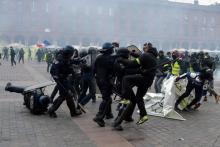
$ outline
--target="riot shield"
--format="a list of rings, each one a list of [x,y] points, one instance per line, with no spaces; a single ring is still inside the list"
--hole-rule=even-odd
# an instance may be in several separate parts
[[[134,45],[131,45],[126,48],[132,53],[137,55],[138,56],[142,54],[141,50],[139,49],[138,48],[138,47]],[[134,57],[132,56],[128,57],[131,59],[134,59]]]

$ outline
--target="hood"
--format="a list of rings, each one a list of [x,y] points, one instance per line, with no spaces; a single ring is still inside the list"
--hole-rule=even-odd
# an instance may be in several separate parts
[[[156,48],[152,47],[154,48],[149,48],[147,52],[153,54],[156,58],[158,56],[158,52]]]

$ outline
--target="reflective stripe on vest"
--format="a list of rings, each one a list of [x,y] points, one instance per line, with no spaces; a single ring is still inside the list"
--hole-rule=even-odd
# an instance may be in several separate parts
[[[140,59],[138,58],[136,58],[137,63],[140,65]]]
[[[164,66],[163,64],[163,68],[169,67],[169,64],[165,64]],[[169,69],[167,69],[163,72],[165,73],[169,73]]]
[[[175,64],[171,64],[172,66],[172,74],[176,76],[179,76],[180,70],[180,66],[178,62],[173,63]]]

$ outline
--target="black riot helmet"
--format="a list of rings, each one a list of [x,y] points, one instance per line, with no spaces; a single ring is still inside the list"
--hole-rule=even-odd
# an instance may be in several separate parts
[[[65,47],[63,51],[63,57],[66,59],[70,59],[73,55],[75,50],[71,45],[70,47],[69,45]]]
[[[88,54],[95,54],[97,52],[97,48],[94,47],[90,47],[88,50]]]
[[[47,107],[49,105],[50,101],[50,100],[49,96],[45,95],[41,95],[43,96],[40,96],[39,100],[40,104],[44,107]]]
[[[114,45],[113,47],[112,43],[107,42],[105,43],[104,43],[101,50],[100,49],[100,53],[105,54],[112,54],[113,52]]]
[[[82,49],[79,54],[80,58],[82,58],[88,55],[88,51],[86,49]]]
[[[129,51],[126,47],[120,47],[117,51],[117,55],[120,57],[128,59],[129,57],[130,52]]]

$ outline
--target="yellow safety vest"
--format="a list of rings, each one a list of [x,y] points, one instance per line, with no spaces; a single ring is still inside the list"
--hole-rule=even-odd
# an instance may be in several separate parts
[[[180,70],[180,66],[178,62],[173,63],[175,64],[171,64],[172,68],[172,75],[177,76],[179,76]]]

